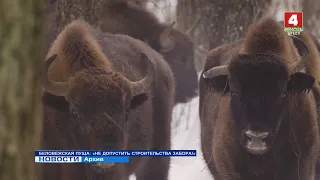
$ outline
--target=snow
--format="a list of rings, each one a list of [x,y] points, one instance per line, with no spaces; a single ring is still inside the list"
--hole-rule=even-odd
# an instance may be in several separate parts
[[[197,97],[186,104],[179,104],[174,108],[173,117],[173,123],[174,123],[181,118],[179,125],[175,129],[174,125],[173,128],[172,149],[193,149],[197,150],[197,157],[171,157],[171,167],[169,175],[169,180],[181,180],[179,179],[190,180],[198,179],[205,180],[211,180],[213,179],[207,168],[203,158],[200,146],[200,127],[198,111],[199,98]],[[184,117],[180,117],[181,112],[184,112]],[[188,113],[186,113],[186,108]]]
[[[169,173],[169,180],[192,180],[196,179],[207,180],[213,180],[213,179],[204,162],[200,146],[200,124],[198,110],[199,101],[199,97],[196,97],[189,102],[182,104],[178,104],[174,107],[172,115],[172,150],[197,150],[197,157],[171,157],[171,161]],[[135,176],[131,175],[129,180],[136,180]]]

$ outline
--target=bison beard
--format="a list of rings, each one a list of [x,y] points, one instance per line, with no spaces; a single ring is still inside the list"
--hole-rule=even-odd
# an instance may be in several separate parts
[[[315,97],[313,92],[315,79],[319,79],[318,75],[299,72],[310,66],[318,67],[320,59],[312,59],[308,65],[310,58],[309,54],[315,50],[308,42],[309,49],[298,37],[290,37],[283,32],[283,28],[274,20],[270,18],[266,18],[250,27],[245,39],[213,49],[208,56],[204,71],[200,80],[200,110],[201,132],[201,144],[204,157],[215,180],[265,180],[276,179],[307,180],[314,179],[316,162],[319,156],[319,130]]]
[[[170,149],[170,131],[171,115],[174,98],[174,81],[172,72],[168,64],[163,60],[161,56],[144,43],[128,36],[104,34],[94,29],[84,21],[76,20],[68,25],[59,35],[49,50],[45,64],[42,85],[45,91],[43,96],[44,110],[44,125],[43,148],[48,149],[135,149]],[[98,164],[92,165],[70,164],[59,164],[43,165],[43,174],[41,179],[76,179],[80,180],[91,179],[97,180],[99,179],[126,180],[130,174],[135,173],[138,180],[146,179],[167,180],[170,161],[169,157],[143,157],[141,158],[130,158],[130,164]]]

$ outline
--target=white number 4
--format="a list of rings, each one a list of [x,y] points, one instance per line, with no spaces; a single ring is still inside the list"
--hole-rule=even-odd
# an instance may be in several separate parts
[[[294,14],[289,18],[288,23],[289,24],[294,24],[292,25],[297,26],[298,25],[297,14]]]

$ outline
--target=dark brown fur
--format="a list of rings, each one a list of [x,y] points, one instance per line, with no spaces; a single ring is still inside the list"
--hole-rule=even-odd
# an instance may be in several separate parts
[[[320,55],[319,57],[320,51],[320,46],[319,42],[315,36],[311,33],[307,31],[309,30],[304,29],[304,32],[301,37],[301,35],[298,35],[296,36],[302,39],[306,42],[307,41],[314,41],[312,42],[307,42],[306,44],[310,44],[313,48],[317,48],[313,50],[313,59],[318,59],[320,62]],[[319,64],[315,64],[316,67],[308,67],[307,71],[311,74],[315,75],[314,77],[316,78],[316,82],[320,83],[320,79],[318,68],[319,70]],[[315,99],[317,100],[317,104],[318,114],[320,114],[320,96],[319,85],[315,84],[315,86],[313,90],[314,91]],[[318,161],[316,169],[316,179],[320,179],[320,161]],[[283,21],[280,21],[280,24],[283,25]],[[318,117],[319,121],[320,123],[320,117]],[[314,43],[314,45],[311,44]]]
[[[54,96],[46,91],[43,96],[44,108],[44,128],[43,149],[154,149],[170,149],[170,126],[174,95],[174,81],[171,69],[161,56],[144,43],[128,36],[105,34],[98,32],[84,22],[77,20],[68,25],[64,31],[59,35],[48,53],[47,58],[55,54],[59,55],[49,67],[48,76],[50,80],[69,82],[69,87],[65,97]],[[41,179],[48,180],[67,180],[71,179],[84,180],[92,179],[97,180],[104,179],[127,180],[130,174],[135,173],[138,180],[166,180],[168,176],[169,165],[170,161],[169,157],[144,157],[140,158],[130,158],[130,165],[117,164],[110,169],[97,171],[91,165],[75,164],[43,164],[44,173]],[[146,93],[133,97],[130,102],[131,96],[126,78],[132,81],[140,80],[145,74],[145,65],[141,64],[144,58],[149,58],[155,66],[156,70],[153,79],[153,85]],[[130,108],[126,125],[123,121],[122,108]],[[113,134],[114,138],[110,139],[109,134]]]
[[[105,32],[125,34],[148,43],[148,45],[158,52],[163,55],[164,59],[168,62],[174,74],[176,81],[176,98],[175,96],[176,103],[183,103],[189,101],[189,99],[197,95],[195,91],[197,90],[198,86],[197,73],[194,66],[194,53],[192,40],[185,34],[173,28],[170,33],[170,37],[175,44],[174,48],[168,52],[163,52],[160,43],[160,36],[169,26],[160,22],[153,14],[142,8],[137,8],[122,2],[118,2],[116,3],[108,4],[103,8],[105,9],[103,18],[99,24],[101,30]]]
[[[201,75],[200,82],[200,103],[199,107],[201,126],[201,145],[204,158],[215,180],[274,180],[278,179],[285,180],[310,180],[315,178],[315,169],[316,161],[319,155],[319,130],[317,118],[316,104],[313,91],[309,92],[313,85],[312,80],[317,79],[316,74],[310,74],[315,77],[298,73],[289,77],[297,81],[287,80],[282,82],[288,82],[288,93],[285,100],[284,115],[271,150],[265,154],[261,155],[253,155],[245,151],[239,141],[240,137],[237,131],[240,128],[238,124],[238,120],[231,117],[231,98],[236,99],[230,95],[230,83],[234,83],[226,76],[219,76],[213,79],[204,79]],[[246,93],[258,90],[263,92],[263,88],[269,88],[270,92],[277,90],[275,85],[262,87],[267,84],[263,84],[259,87],[250,82],[257,81],[258,85],[260,80],[273,84],[272,78],[277,80],[276,74],[270,74],[264,77],[262,73],[275,72],[286,72],[286,70],[280,70],[299,60],[299,47],[296,49],[289,37],[283,32],[283,28],[272,19],[267,18],[251,26],[246,38],[242,40],[216,48],[209,53],[203,73],[213,67],[230,63],[229,74],[233,79],[237,78],[241,79],[244,77],[249,79],[240,82],[247,84]],[[275,58],[282,59],[277,66],[275,63],[272,70],[265,67],[265,71],[249,77],[245,76],[246,73],[255,72],[254,69],[241,69],[241,62],[237,59],[247,57],[256,57],[250,60],[252,64],[257,58],[267,62],[273,62]],[[259,110],[263,113],[267,112],[274,105],[263,107]],[[304,75],[307,81],[301,81],[298,76]],[[320,63],[313,60],[310,66],[314,66]],[[285,76],[279,74],[279,78],[288,78]],[[236,71],[243,73],[237,73],[238,77],[234,77]],[[256,69],[261,67],[256,60],[257,64]],[[262,120],[265,117],[257,115]],[[263,122],[271,125],[271,119],[270,122]],[[266,55],[258,55],[263,52]],[[246,63],[247,60],[240,60]],[[298,161],[297,154],[300,156]],[[268,95],[269,91],[264,94]]]
[[[311,56],[312,60],[315,60],[320,61],[320,45],[316,38],[310,33],[307,32],[297,36],[306,42],[306,44],[313,48]],[[308,74],[313,74],[316,80],[315,86],[313,89],[314,95],[317,102],[318,115],[319,113],[320,115],[320,73],[319,68],[320,64],[318,64],[314,63],[313,66],[311,66],[306,70],[310,73]],[[316,180],[320,179],[320,161],[318,161],[316,168]],[[320,116],[318,116],[318,120],[320,123]]]
[[[127,35],[145,42],[156,51],[161,54],[170,66],[174,74],[176,81],[176,95],[175,99],[176,103],[183,103],[188,101],[197,95],[198,83],[198,77],[194,65],[194,56],[193,43],[190,37],[183,33],[173,28],[170,33],[171,40],[173,40],[175,44],[175,48],[167,52],[163,52],[160,43],[160,36],[168,26],[168,25],[159,22],[159,20],[151,13],[141,7],[139,1],[127,0],[117,0],[115,1],[109,1],[103,6],[104,10],[103,18],[96,24],[104,32],[115,34],[122,34]],[[47,35],[48,40],[47,43],[51,43],[56,34],[55,29],[50,30]],[[54,14],[50,14],[50,19],[54,19]],[[50,27],[52,21],[48,21]]]

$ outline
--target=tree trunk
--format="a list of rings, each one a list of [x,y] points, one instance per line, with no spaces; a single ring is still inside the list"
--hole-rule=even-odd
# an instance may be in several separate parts
[[[178,3],[176,13],[177,28],[182,31],[185,32],[192,37],[195,44],[195,67],[197,71],[201,71],[204,66],[204,61],[206,57],[208,52],[207,49],[209,49],[209,44],[208,37],[204,30],[204,26],[200,25],[200,16],[201,16],[197,10],[197,7],[200,7],[198,1],[199,0],[178,0]]]
[[[76,19],[82,19],[88,22],[89,24],[94,25],[97,23],[101,16],[102,8],[102,3],[105,3],[106,0],[57,0],[57,7],[58,15],[57,19],[58,25],[58,32],[59,32],[68,24],[72,21]]]
[[[306,30],[311,32],[319,41],[320,37],[320,0],[303,0],[302,5],[303,12],[303,16],[304,26]]]
[[[127,1],[133,4],[143,7],[145,7],[147,2],[146,0],[53,0],[56,1],[57,15],[56,21],[58,25],[58,32],[59,32],[68,24],[72,21],[78,19],[82,19],[86,21],[90,24],[94,26],[95,26],[99,19],[101,18],[104,5],[105,4],[114,1]]]
[[[178,28],[183,31],[187,31],[190,27],[195,26],[196,28],[190,34],[196,42],[196,66],[197,70],[201,70],[205,62],[204,62],[207,51],[220,45],[232,42],[242,37],[247,30],[248,26],[255,20],[261,17],[264,13],[268,11],[267,7],[271,4],[271,0],[263,0],[265,1],[257,0],[238,0],[234,1],[224,0],[178,0],[177,13]],[[199,20],[198,24],[195,23]]]
[[[40,148],[41,129],[42,125],[40,96],[41,94],[41,89],[39,85],[40,72],[41,63],[43,59],[43,48],[44,44],[43,37],[43,0],[0,0],[1,13],[0,20],[1,24],[0,29],[0,108],[0,180],[33,180],[37,179],[37,175],[36,166],[34,162],[34,150]]]
[[[44,12],[45,18],[44,32],[45,38],[45,51],[43,52],[47,53],[52,43],[56,38],[58,34],[58,30],[57,15],[58,14],[56,10],[56,0],[47,0],[45,6],[45,14]]]

